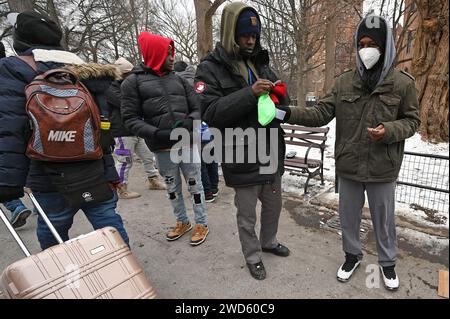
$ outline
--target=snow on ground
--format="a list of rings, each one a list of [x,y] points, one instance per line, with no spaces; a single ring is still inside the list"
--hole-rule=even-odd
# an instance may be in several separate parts
[[[441,226],[449,227],[449,194],[439,193],[439,198],[435,198],[433,192],[426,190],[398,185],[397,188],[397,199],[403,202],[397,202],[397,213],[406,217],[410,218],[427,226]],[[448,161],[444,160],[436,161],[436,168],[433,165],[427,166],[422,163],[414,162],[405,156],[405,158],[399,180],[410,181],[423,185],[427,185],[439,188],[449,189],[449,174]],[[416,153],[449,156],[449,143],[432,144],[422,140],[420,134],[416,134],[407,140],[405,146],[405,151]],[[335,177],[334,147],[335,139],[335,119],[326,126],[331,128],[327,136],[324,164],[324,175],[326,180],[326,185],[323,189],[328,189],[334,185]],[[294,176],[287,174],[284,177],[283,187],[285,191],[303,194],[303,186],[307,177]],[[296,151],[298,156],[304,157],[306,148],[302,147],[287,145],[287,152],[292,151]],[[320,159],[320,151],[315,149],[310,152],[309,158]],[[416,204],[422,207],[428,208],[428,210],[415,209],[415,206],[411,207],[411,204]],[[309,185],[320,185],[318,180],[312,180]],[[432,179],[433,183],[438,183],[438,186],[430,185]],[[431,218],[436,222],[430,221]],[[410,171],[414,171],[413,175]],[[429,206],[425,206],[424,202]]]

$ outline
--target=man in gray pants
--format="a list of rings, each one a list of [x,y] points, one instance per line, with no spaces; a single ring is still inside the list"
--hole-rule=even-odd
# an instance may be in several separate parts
[[[281,176],[284,170],[285,146],[279,119],[275,119],[264,127],[258,122],[258,98],[269,92],[278,79],[268,65],[269,60],[267,51],[263,50],[260,43],[261,24],[259,16],[255,10],[243,3],[235,2],[225,6],[222,14],[221,41],[213,52],[204,59],[197,69],[195,88],[200,97],[202,105],[202,119],[211,127],[220,129],[225,137],[227,128],[236,128],[251,132],[266,133],[266,137],[258,135],[259,140],[255,141],[249,138],[239,136],[231,145],[224,142],[223,154],[237,154],[241,149],[245,162],[223,161],[222,168],[226,185],[234,188],[238,230],[243,253],[250,273],[256,279],[261,280],[266,278],[266,272],[262,260],[262,251],[285,257],[289,255],[289,249],[277,241],[278,223],[282,205],[281,192]],[[278,160],[272,172],[263,171],[261,161],[250,161],[251,145],[269,146],[272,154]],[[258,199],[262,202],[260,236],[258,240],[255,230],[256,220],[256,207]],[[288,96],[279,96],[279,105],[288,105]],[[271,132],[277,133],[272,137]]]
[[[337,271],[337,279],[342,282],[348,281],[355,270],[359,265],[363,255],[359,234],[362,210],[367,193],[377,246],[379,263],[385,287],[391,291],[399,288],[399,280],[395,270],[397,247],[395,224],[395,184],[402,162],[405,139],[414,135],[419,125],[419,107],[415,89],[414,78],[405,72],[394,70],[395,46],[391,30],[383,17],[367,16],[358,26],[355,39],[358,50],[356,57],[357,69],[346,72],[337,78],[333,88],[315,107],[291,109],[289,123],[311,126],[324,126],[336,116],[336,136],[335,151],[336,171],[339,178],[339,211],[342,229],[343,248],[345,253],[345,261]]]

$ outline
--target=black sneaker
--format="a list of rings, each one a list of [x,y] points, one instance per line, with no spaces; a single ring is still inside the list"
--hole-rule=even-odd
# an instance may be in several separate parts
[[[262,248],[262,251],[265,252],[274,254],[278,256],[285,257],[289,256],[290,254],[290,250],[285,246],[279,243],[275,248]]]
[[[212,195],[215,197],[217,197],[219,193],[219,190],[217,189],[213,189],[212,191]]]
[[[26,208],[19,208],[13,213],[10,221],[13,228],[19,228],[25,225],[27,219],[31,214],[32,213],[30,209]]]
[[[210,203],[215,201],[215,197],[214,197],[213,193],[209,192],[210,193],[205,193],[205,202]]]
[[[343,282],[347,282],[351,277],[354,271],[356,270],[360,263],[360,261],[357,256],[349,253],[346,253],[346,257],[345,255],[346,260],[345,261],[338,270],[337,275],[337,280]]]
[[[382,274],[383,280],[385,286],[387,290],[393,291],[397,290],[399,287],[399,280],[397,275],[395,271],[395,265],[391,266],[383,267],[379,266]]]
[[[258,262],[260,263],[252,264],[248,264],[247,262],[247,266],[252,276],[252,277],[258,280],[264,280],[266,277],[266,273],[265,268],[262,262]]]

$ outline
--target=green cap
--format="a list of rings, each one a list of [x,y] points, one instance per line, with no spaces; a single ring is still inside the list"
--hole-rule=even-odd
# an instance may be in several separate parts
[[[271,123],[275,117],[276,115],[276,108],[274,103],[270,97],[268,93],[266,93],[259,97],[258,104],[258,119],[259,123],[263,126],[265,126]]]

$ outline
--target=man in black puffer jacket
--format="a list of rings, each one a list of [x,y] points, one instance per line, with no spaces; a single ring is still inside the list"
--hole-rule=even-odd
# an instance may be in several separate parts
[[[182,192],[180,170],[183,174],[192,196],[196,223],[191,240],[191,245],[195,246],[203,243],[209,232],[207,225],[207,213],[201,178],[201,169],[198,149],[190,145],[190,138],[188,138],[188,146],[178,148],[179,142],[170,138],[171,132],[176,128],[182,127],[189,132],[188,137],[193,131],[194,120],[200,120],[199,100],[197,96],[188,82],[172,72],[173,68],[175,48],[172,40],[143,31],[139,36],[139,45],[144,58],[144,63],[136,67],[123,83],[121,87],[122,97],[121,111],[124,124],[134,135],[144,138],[151,151],[155,153],[160,174],[164,177],[168,194],[177,222],[176,226],[165,236],[168,241],[176,240],[190,230],[192,226],[187,215]],[[192,160],[186,161],[174,161],[171,155],[171,150],[182,151]]]
[[[223,134],[230,128],[256,132],[256,140],[246,137],[233,140],[225,137],[223,154],[235,154],[244,149],[244,162],[237,160],[231,162],[226,159],[221,163],[226,185],[235,188],[235,204],[237,208],[237,223],[243,253],[252,277],[259,280],[265,279],[266,274],[262,259],[261,251],[269,252],[279,256],[289,256],[289,249],[277,241],[278,222],[282,206],[281,189],[281,177],[284,171],[285,144],[280,123],[285,118],[283,109],[287,109],[288,99],[286,92],[278,99],[279,108],[277,118],[264,127],[258,121],[258,99],[263,95],[272,91],[278,79],[269,66],[268,52],[262,49],[260,43],[261,23],[256,11],[243,3],[235,2],[225,7],[222,14],[221,29],[221,42],[217,44],[216,49],[203,60],[197,69],[195,88],[201,99],[203,120],[211,127],[220,129]],[[270,170],[264,170],[264,162],[259,157],[257,161],[250,160],[252,147],[256,145],[266,153],[270,148],[271,158],[277,158],[278,165],[272,165]],[[262,202],[260,239],[255,233],[256,215],[256,206],[258,199]]]
[[[63,51],[59,44],[62,37],[62,33],[58,26],[46,16],[32,11],[27,11],[18,15],[14,25],[14,49],[22,56],[33,56],[37,68],[37,72],[27,63],[16,57],[3,58],[0,63],[0,202],[18,199],[24,195],[23,189],[25,185],[30,188],[60,235],[64,241],[69,239],[69,230],[72,225],[74,216],[81,208],[95,229],[111,226],[117,229],[126,243],[128,243],[128,236],[125,230],[120,215],[116,212],[117,196],[115,192],[111,199],[99,203],[87,204],[82,207],[69,207],[65,198],[56,189],[45,170],[42,162],[28,159],[25,154],[28,141],[31,135],[29,121],[25,108],[26,101],[25,86],[31,82],[38,73],[43,73],[51,69],[66,66],[82,80],[92,94],[102,111],[106,108],[105,104],[104,93],[114,78],[120,76],[114,66],[91,64],[86,65],[79,57],[72,53]],[[111,184],[118,184],[118,177],[110,150],[106,146],[103,150],[103,163],[105,180]],[[37,234],[41,248],[45,249],[58,243],[40,216],[38,220]]]

